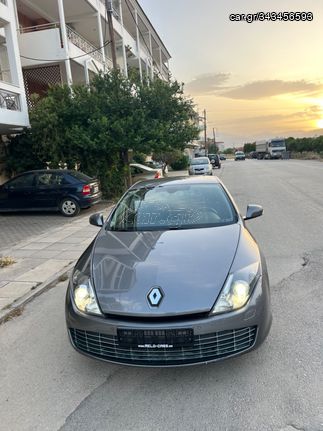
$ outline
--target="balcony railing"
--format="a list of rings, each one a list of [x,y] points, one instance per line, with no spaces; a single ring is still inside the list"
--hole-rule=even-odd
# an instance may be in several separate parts
[[[59,22],[52,22],[54,23],[49,23],[37,25],[35,26],[25,27],[21,27],[20,26],[19,31],[21,34],[26,33],[39,31],[57,28],[61,27],[60,26]]]
[[[15,111],[19,111],[21,110],[19,94],[14,93],[0,89],[0,108]]]
[[[66,26],[67,34],[68,39],[76,46],[86,53],[87,53],[93,58],[98,61],[102,64],[104,64],[103,56],[101,50],[97,50],[99,48],[93,45],[87,40],[73,29],[68,26]]]

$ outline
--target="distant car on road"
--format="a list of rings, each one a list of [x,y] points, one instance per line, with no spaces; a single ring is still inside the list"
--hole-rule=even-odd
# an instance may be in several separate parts
[[[237,151],[236,153],[235,151],[235,160],[237,161],[241,160],[245,160],[246,156],[245,158],[245,153],[241,151]]]
[[[215,154],[208,154],[208,157],[211,163],[213,168],[217,167],[219,170],[221,167],[221,163],[219,155]]]
[[[188,170],[189,175],[212,175],[212,166],[208,157],[196,157],[190,161],[190,164]]]
[[[101,201],[101,194],[99,181],[84,174],[78,171],[68,170],[36,170],[23,173],[11,179],[0,186],[0,212],[23,211],[58,210],[65,216],[70,217],[76,216],[82,208],[87,208]]]
[[[219,154],[220,160],[226,160],[226,156],[224,154],[220,154],[220,156]]]
[[[155,168],[137,163],[131,163],[130,165],[132,181],[132,184],[138,181],[145,180],[162,178],[163,177],[163,173],[161,168]]]
[[[185,177],[138,182],[131,187],[105,221],[102,214],[92,214],[89,223],[102,228],[95,239],[79,259],[71,276],[66,296],[66,322],[70,341],[77,351],[91,357],[121,364],[158,367],[206,363],[238,355],[253,350],[261,345],[269,332],[272,318],[271,313],[268,275],[265,260],[258,247],[245,225],[245,221],[260,216],[264,210],[258,205],[248,205],[245,218],[241,216],[237,207],[219,179],[215,177]]]

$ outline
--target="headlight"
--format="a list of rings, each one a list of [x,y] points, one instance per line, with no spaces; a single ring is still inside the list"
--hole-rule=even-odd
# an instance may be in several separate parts
[[[73,299],[76,306],[80,311],[91,314],[102,315],[97,302],[93,287],[92,287],[90,278],[84,274],[77,270],[73,273]]]
[[[236,310],[242,308],[247,303],[260,276],[260,266],[258,262],[229,275],[225,284],[210,314],[217,314]]]

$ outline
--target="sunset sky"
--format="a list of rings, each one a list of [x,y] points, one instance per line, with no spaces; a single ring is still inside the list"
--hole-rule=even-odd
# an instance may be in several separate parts
[[[185,92],[193,98],[201,114],[204,107],[207,111],[208,123],[208,135],[212,138],[212,128],[215,127],[217,140],[224,141],[227,146],[278,136],[313,136],[323,134],[323,0],[226,0],[138,0],[161,37],[172,56],[170,63],[171,72],[176,79],[185,83]],[[231,22],[228,17],[232,13],[252,13],[261,12],[312,12],[314,19],[310,22]]]

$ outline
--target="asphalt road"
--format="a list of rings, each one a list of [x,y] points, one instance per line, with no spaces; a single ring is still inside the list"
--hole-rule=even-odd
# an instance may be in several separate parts
[[[266,161],[248,160],[244,162],[225,161],[221,170],[215,171],[224,181],[244,214],[248,203],[263,204],[265,216],[247,222],[267,257],[272,289],[273,326],[267,341],[260,349],[244,356],[205,366],[165,369],[147,369],[126,367],[99,362],[83,357],[72,350],[67,340],[64,319],[64,297],[66,284],[62,283],[27,306],[22,315],[0,327],[0,430],[61,430],[156,431],[163,430],[207,431],[211,430],[240,431],[298,430],[323,431],[323,249],[323,163],[295,161]]]

